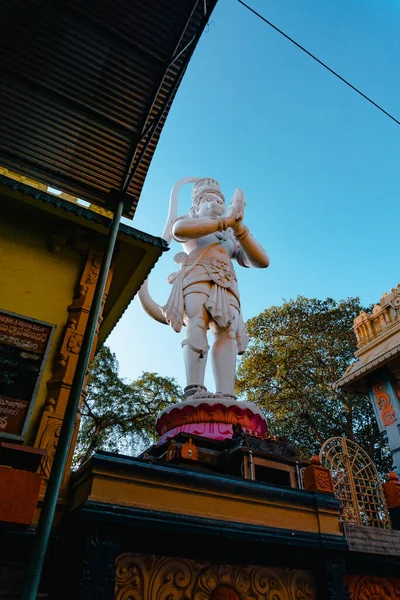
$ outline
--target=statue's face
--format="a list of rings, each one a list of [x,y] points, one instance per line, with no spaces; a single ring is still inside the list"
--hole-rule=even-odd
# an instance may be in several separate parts
[[[198,216],[218,217],[223,215],[226,209],[224,200],[217,194],[213,193],[206,193],[201,199],[197,212]]]

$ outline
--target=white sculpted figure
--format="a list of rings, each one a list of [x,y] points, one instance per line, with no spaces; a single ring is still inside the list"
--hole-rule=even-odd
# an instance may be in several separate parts
[[[224,197],[216,180],[209,178],[186,178],[175,185],[171,193],[170,214],[163,236],[168,242],[172,238],[182,243],[184,251],[175,256],[174,260],[180,264],[180,270],[168,277],[173,289],[165,306],[160,307],[150,297],[145,283],[139,293],[139,298],[145,310],[154,318],[169,325],[178,333],[185,324],[186,332],[182,344],[185,364],[187,385],[185,389],[186,398],[192,394],[206,392],[204,385],[205,368],[209,349],[207,335],[208,329],[213,333],[214,341],[211,352],[211,359],[217,394],[234,398],[234,383],[236,363],[236,354],[242,354],[246,348],[248,340],[242,316],[238,286],[232,260],[236,260],[240,266],[266,268],[269,264],[268,256],[243,223],[245,205],[243,192],[237,189],[228,208],[226,207]],[[178,189],[183,183],[193,182],[192,205],[189,214],[175,218]]]

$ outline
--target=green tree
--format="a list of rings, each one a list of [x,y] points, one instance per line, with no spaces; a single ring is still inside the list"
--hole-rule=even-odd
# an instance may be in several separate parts
[[[155,373],[145,372],[135,381],[129,383],[118,376],[118,363],[115,356],[108,347],[103,346],[95,357],[89,373],[85,396],[81,408],[81,422],[73,464],[78,465],[85,461],[98,449],[135,454],[153,442],[155,437],[155,425],[157,413],[170,404],[181,401],[183,397],[182,391],[173,378],[163,377]]]
[[[287,301],[281,306],[273,306],[247,322],[250,344],[239,366],[235,388],[239,394],[254,402],[264,410],[272,433],[286,436],[296,443],[304,456],[309,456],[331,436],[344,436],[361,445],[382,472],[387,472],[390,462],[387,449],[379,432],[370,402],[363,396],[358,396],[334,389],[333,385],[344,373],[348,365],[355,360],[356,340],[352,327],[354,318],[363,310],[358,298],[350,298],[337,302],[329,298],[325,300],[311,299],[299,296],[296,300]]]

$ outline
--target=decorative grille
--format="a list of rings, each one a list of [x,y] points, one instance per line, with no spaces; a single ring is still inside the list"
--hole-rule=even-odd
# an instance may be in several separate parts
[[[320,454],[321,463],[331,470],[334,483],[335,494],[341,505],[341,520],[350,524],[356,524],[371,527],[390,528],[390,520],[381,482],[377,470],[369,457],[363,449],[355,443],[345,438],[334,437],[327,440],[322,447]]]

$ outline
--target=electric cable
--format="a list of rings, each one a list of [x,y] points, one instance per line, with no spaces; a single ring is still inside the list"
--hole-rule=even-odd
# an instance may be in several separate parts
[[[238,0],[238,2],[263,21],[308,55],[344,83],[387,116],[400,126],[400,121],[398,120],[374,101],[331,68],[288,35],[252,8],[242,0]]]

